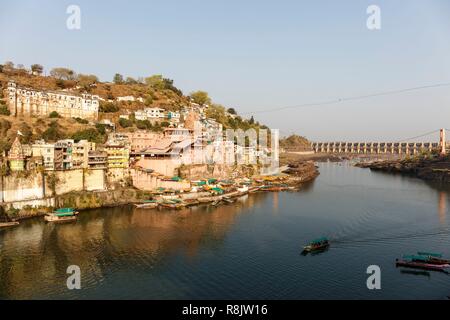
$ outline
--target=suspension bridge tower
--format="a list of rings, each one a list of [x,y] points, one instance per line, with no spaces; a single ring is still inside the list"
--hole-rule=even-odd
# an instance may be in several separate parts
[[[440,132],[440,143],[439,145],[441,149],[441,155],[446,155],[446,129],[441,129]]]

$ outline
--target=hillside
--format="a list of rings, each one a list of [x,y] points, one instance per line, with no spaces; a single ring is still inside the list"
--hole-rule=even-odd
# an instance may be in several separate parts
[[[122,114],[130,114],[146,107],[160,107],[167,111],[178,111],[192,102],[202,105],[209,105],[206,116],[215,120],[223,125],[224,129],[230,128],[247,130],[251,128],[258,129],[267,127],[255,121],[253,117],[247,119],[241,118],[233,108],[229,108],[213,103],[206,92],[200,91],[186,95],[174,85],[173,80],[165,78],[160,75],[155,75],[142,79],[125,78],[117,73],[112,82],[102,82],[94,75],[77,74],[73,70],[66,68],[55,68],[50,71],[50,75],[43,75],[44,68],[39,65],[33,65],[29,71],[22,67],[15,67],[11,61],[0,66],[0,152],[8,150],[19,129],[24,135],[21,139],[24,144],[40,139],[52,141],[65,138],[82,138],[101,143],[106,140],[106,134],[104,126],[87,122],[80,119],[69,119],[56,116],[35,118],[31,117],[15,117],[9,116],[3,96],[4,90],[7,86],[8,81],[13,80],[20,86],[29,87],[41,90],[65,91],[75,93],[89,93],[97,95],[104,100],[100,102],[99,120],[107,119],[115,123],[118,131],[134,131],[140,129],[155,131],[161,131],[164,127],[169,125],[167,121],[153,125],[146,121],[138,121],[132,115],[128,121],[118,118]],[[142,101],[118,101],[117,98],[131,96]]]
[[[291,151],[311,151],[311,144],[305,137],[299,136],[294,134],[288,137],[281,139],[280,140],[280,147],[286,150]]]

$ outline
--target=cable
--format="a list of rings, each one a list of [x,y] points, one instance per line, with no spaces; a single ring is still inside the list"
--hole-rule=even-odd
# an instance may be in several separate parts
[[[400,140],[395,142],[396,143],[404,142],[410,140],[416,139],[419,138],[435,133],[439,132],[439,130],[434,130],[430,132],[427,132],[427,133],[412,137]]]
[[[448,83],[444,83],[414,87],[403,89],[382,92],[371,94],[356,96],[325,101],[313,103],[307,103],[293,106],[289,106],[274,108],[263,110],[259,110],[252,112],[241,113],[243,115],[264,113],[283,110],[289,109],[300,108],[315,106],[319,106],[330,105],[345,102],[383,96],[399,94],[407,92],[417,91],[426,89],[442,87],[446,87],[450,86],[450,82]]]

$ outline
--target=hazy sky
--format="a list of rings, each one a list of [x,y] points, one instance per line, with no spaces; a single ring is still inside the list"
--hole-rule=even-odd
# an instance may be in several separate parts
[[[162,74],[175,80],[175,85],[187,93],[200,89],[208,91],[215,102],[235,108],[242,113],[252,113],[258,110],[282,107],[432,84],[450,82],[450,0],[369,1],[361,0],[260,1],[188,1],[80,1],[32,1],[2,0],[0,12],[0,62],[10,60],[28,66],[33,63],[43,64],[47,71],[56,66],[67,66],[78,72],[95,74],[110,82],[115,72],[134,77]],[[285,133],[295,132],[316,140],[397,140],[443,127],[450,128],[450,86],[421,91],[325,106],[318,106],[255,114],[256,119]],[[366,28],[366,8],[374,3],[381,8],[381,31],[371,31]],[[66,25],[66,9],[71,3],[81,7],[81,30],[67,30]]]

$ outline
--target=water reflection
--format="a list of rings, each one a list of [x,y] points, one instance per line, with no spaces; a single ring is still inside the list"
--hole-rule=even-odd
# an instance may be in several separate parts
[[[245,214],[249,208],[257,208],[267,194],[257,194],[240,198],[235,203],[216,207],[206,205],[176,210],[149,210],[126,207],[86,211],[81,214],[77,223],[61,225],[45,224],[40,220],[24,221],[20,227],[0,233],[1,254],[0,259],[0,275],[2,280],[0,284],[0,298],[34,298],[33,292],[38,292],[45,297],[46,293],[57,291],[64,292],[65,274],[66,268],[72,264],[78,265],[84,272],[88,273],[87,286],[96,286],[110,273],[126,265],[130,268],[143,267],[156,267],[172,254],[180,252],[193,259],[198,253],[201,246],[212,248],[220,245],[240,214]]]
[[[441,224],[442,225],[446,225],[447,204],[447,202],[448,194],[445,192],[442,191],[437,194],[439,195],[438,208],[439,220]]]

